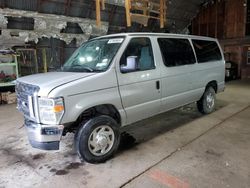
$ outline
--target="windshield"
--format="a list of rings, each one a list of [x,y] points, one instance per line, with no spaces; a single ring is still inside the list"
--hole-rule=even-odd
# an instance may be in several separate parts
[[[125,38],[119,37],[121,38],[107,38],[92,40],[83,44],[82,46],[78,48],[62,67],[61,71],[66,72],[99,72],[106,71],[108,68],[113,58],[118,50],[124,39]]]

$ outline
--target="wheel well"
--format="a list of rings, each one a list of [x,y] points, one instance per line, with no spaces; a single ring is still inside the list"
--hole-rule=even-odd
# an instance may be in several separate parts
[[[74,129],[78,127],[80,123],[81,122],[85,120],[87,121],[88,120],[92,117],[99,115],[107,115],[111,117],[116,121],[119,126],[121,125],[121,117],[117,109],[113,105],[109,104],[102,104],[104,105],[100,105],[92,107],[86,110],[79,116],[77,120],[72,127],[72,129]]]
[[[213,87],[213,88],[217,94],[218,84],[217,86],[217,81],[213,80],[215,81],[211,81],[207,84],[206,88],[211,87],[209,86]]]

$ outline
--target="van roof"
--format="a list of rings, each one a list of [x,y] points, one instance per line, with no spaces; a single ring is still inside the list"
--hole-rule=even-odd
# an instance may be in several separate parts
[[[137,32],[133,33],[122,33],[106,35],[99,37],[96,38],[100,38],[112,37],[127,36],[155,36],[168,37],[172,37],[189,38],[196,39],[213,40],[217,40],[214,38],[201,36],[191,35],[176,34],[168,33],[157,33],[141,32]]]

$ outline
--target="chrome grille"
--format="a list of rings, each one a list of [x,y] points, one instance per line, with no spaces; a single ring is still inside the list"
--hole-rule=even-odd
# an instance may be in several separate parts
[[[32,117],[34,113],[33,111],[34,107],[33,105],[34,103],[34,93],[39,91],[39,87],[37,86],[32,85],[23,83],[21,82],[17,82],[16,85],[17,102],[17,106],[18,110],[24,114],[25,118],[32,119],[34,119],[34,117]]]

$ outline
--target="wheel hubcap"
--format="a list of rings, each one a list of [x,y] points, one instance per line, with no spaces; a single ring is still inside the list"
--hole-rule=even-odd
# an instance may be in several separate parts
[[[110,127],[106,125],[102,125],[93,130],[93,131],[90,136],[88,142],[89,151],[94,155],[97,156],[101,156],[106,154],[110,151],[113,146],[115,138],[113,129]]]
[[[212,93],[209,93],[207,96],[206,100],[207,104],[207,107],[210,109],[214,107],[214,97]]]

